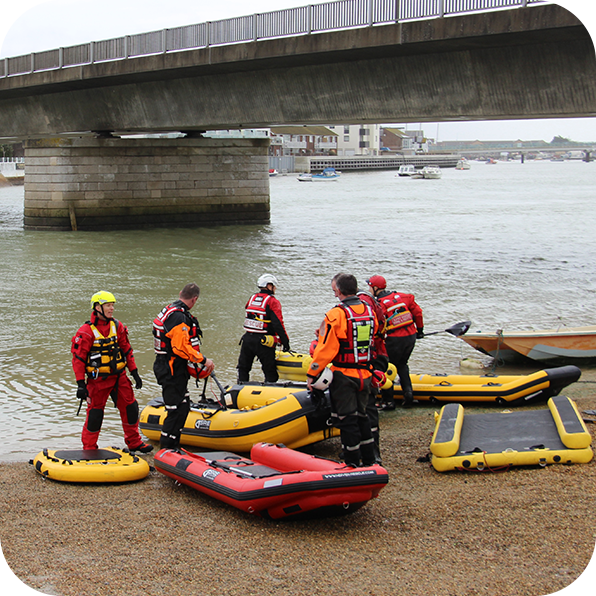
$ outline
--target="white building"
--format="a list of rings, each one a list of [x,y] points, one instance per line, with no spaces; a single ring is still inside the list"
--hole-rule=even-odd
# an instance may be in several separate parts
[[[380,137],[380,124],[359,124],[357,125],[344,125],[328,126],[329,129],[337,133],[337,155],[345,157],[354,156],[369,156],[378,155],[380,147],[379,141]]]

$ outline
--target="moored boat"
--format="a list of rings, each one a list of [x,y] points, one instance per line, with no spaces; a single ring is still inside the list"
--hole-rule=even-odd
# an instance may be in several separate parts
[[[596,325],[578,327],[563,327],[556,329],[552,329],[529,331],[507,331],[499,330],[494,333],[476,332],[460,336],[465,342],[482,353],[505,360],[512,360],[519,356],[523,356],[538,361],[567,361],[572,362],[580,360],[596,359]]]
[[[471,169],[471,165],[469,161],[465,158],[461,158],[457,163],[455,169],[458,170],[467,170]]]
[[[546,400],[554,395],[558,395],[563,388],[578,380],[582,372],[577,366],[568,365],[538,371],[528,375],[504,375],[486,374],[478,375],[410,374],[413,389],[414,399],[421,401],[442,402],[485,402],[517,404]],[[300,385],[299,381],[306,381],[306,375],[310,362],[310,356],[304,354],[279,352],[276,357],[280,378],[292,380],[284,386],[304,390],[304,385]],[[395,399],[403,399],[403,393],[397,377],[393,387]]]
[[[315,403],[304,386],[294,391],[286,390],[266,395],[252,396],[247,390],[240,399],[233,386],[227,399],[234,407],[223,409],[219,404],[193,404],[181,432],[181,444],[217,450],[232,450],[247,453],[254,444],[262,441],[274,443],[282,443],[291,448],[296,448],[321,441],[339,434],[338,430],[329,425],[330,408],[327,394],[321,403]],[[165,405],[160,397],[149,403],[141,412],[139,426],[145,436],[153,440],[159,440],[166,413]]]
[[[406,165],[401,165],[398,170],[398,176],[401,177],[410,177],[415,175],[419,173],[419,172],[415,167],[413,164],[404,164]]]
[[[320,173],[312,174],[312,181],[323,181],[336,180],[340,177],[340,173],[336,171],[333,167],[327,167]]]
[[[377,495],[388,482],[388,472],[378,464],[365,467],[354,467],[303,453],[278,445],[259,443],[252,447],[249,460],[231,452],[190,453],[183,450],[162,449],[155,455],[154,464],[158,471],[205,494],[229,504],[243,511],[268,519],[293,519],[316,516],[344,515],[356,511]]]
[[[442,177],[442,173],[440,167],[429,166],[425,166],[421,171],[422,177],[425,179],[439,179]]]

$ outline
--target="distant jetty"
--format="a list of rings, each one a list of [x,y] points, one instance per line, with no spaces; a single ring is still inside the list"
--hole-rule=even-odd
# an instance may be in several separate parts
[[[444,168],[455,168],[461,156],[453,154],[443,155],[414,155],[408,156],[402,155],[380,156],[373,156],[367,157],[363,156],[345,157],[308,157],[310,172],[321,171],[328,167],[331,167],[341,171],[396,169],[403,165],[411,164],[418,168],[422,168],[426,166],[434,166]]]

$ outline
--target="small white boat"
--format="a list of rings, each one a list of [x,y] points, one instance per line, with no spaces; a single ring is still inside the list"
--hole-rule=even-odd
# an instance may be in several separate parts
[[[421,171],[423,179],[440,179],[442,175],[441,169],[439,167],[429,166],[425,166]]]
[[[312,176],[312,181],[317,181],[324,180],[322,181],[334,180],[339,179],[340,173],[336,171],[333,167],[329,167],[324,169],[322,173],[314,174]]]
[[[413,164],[408,164],[404,165],[401,165],[398,170],[398,176],[403,177],[410,177],[419,173]]]
[[[312,182],[312,174],[307,173],[303,173],[298,175],[298,181],[305,182]]]
[[[478,332],[460,336],[464,341],[477,350],[485,354],[505,360],[514,360],[516,356],[522,355],[533,360],[541,361],[562,360],[570,361],[596,359],[596,325],[578,327],[562,327],[555,329],[548,329],[528,331],[508,331],[498,330],[494,333]]]
[[[469,162],[466,158],[462,158],[457,162],[455,170],[468,170],[471,168],[471,164]]]
[[[278,175],[278,171],[275,169],[269,169],[269,176],[272,177],[276,176]]]

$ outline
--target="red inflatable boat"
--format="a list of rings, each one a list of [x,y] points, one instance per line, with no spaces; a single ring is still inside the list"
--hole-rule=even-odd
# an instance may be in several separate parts
[[[249,459],[227,452],[193,453],[182,450],[161,449],[154,457],[155,468],[160,472],[178,481],[247,512],[269,519],[275,519],[338,515],[352,513],[374,498],[388,482],[388,472],[379,465],[358,468],[303,453],[281,446],[268,443],[258,443],[252,447]]]

